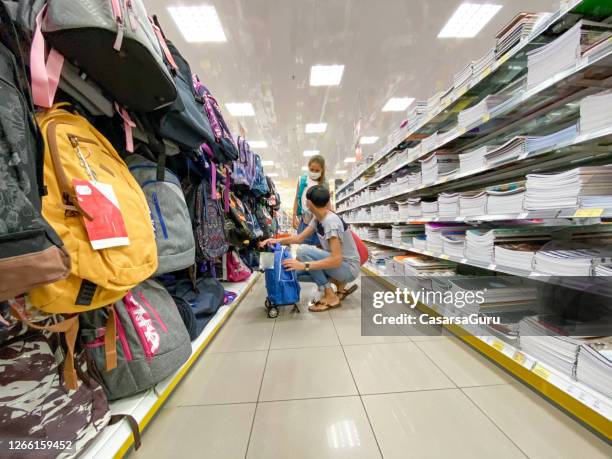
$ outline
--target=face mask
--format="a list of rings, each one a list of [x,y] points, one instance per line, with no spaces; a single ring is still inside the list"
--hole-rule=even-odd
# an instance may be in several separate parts
[[[321,177],[321,172],[309,172],[309,178],[316,181],[317,180]]]

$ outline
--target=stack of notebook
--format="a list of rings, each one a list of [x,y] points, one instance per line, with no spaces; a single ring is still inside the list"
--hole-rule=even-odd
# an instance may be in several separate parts
[[[438,132],[436,132],[423,139],[421,143],[422,152],[424,153],[427,152],[432,151],[437,147],[438,141]]]
[[[423,185],[431,184],[437,181],[440,175],[447,174],[457,170],[459,166],[459,159],[457,154],[445,152],[446,151],[438,151],[421,160],[420,159],[421,165],[422,181]]]
[[[386,266],[386,260],[393,257],[404,254],[404,251],[394,249],[384,248],[376,247],[378,248],[372,248],[369,250],[370,258],[369,256],[371,262],[374,263],[377,268],[383,270]]]
[[[467,231],[466,242],[466,258],[488,263],[494,262],[499,263],[494,257],[496,253],[494,249],[496,245],[507,243],[519,243],[531,241],[545,241],[550,240],[550,235],[553,230],[560,227],[551,227],[536,225],[529,225],[525,226],[508,226],[500,228],[486,229],[472,229]],[[527,266],[521,269],[529,269]]]
[[[528,70],[527,81],[528,87],[533,87],[566,70],[573,68],[580,59],[583,51],[602,41],[611,35],[612,26],[582,19],[571,28],[552,42],[528,52]]]
[[[426,250],[427,246],[426,235],[419,235],[421,236],[417,236],[412,239],[412,244],[414,248],[421,250]]]
[[[597,264],[595,267],[595,275],[598,276],[612,276],[612,263],[610,264],[602,263],[604,264]]]
[[[408,185],[410,189],[414,189],[420,187],[422,182],[421,177],[421,172],[414,172],[409,174]]]
[[[608,262],[612,262],[612,247],[609,246],[609,240],[602,240],[600,246],[583,242],[570,241],[564,242],[550,242],[535,254],[534,261],[534,267],[536,271],[544,274],[564,276],[590,276],[594,274],[594,264]]]
[[[432,201],[421,201],[421,213],[423,218],[433,218],[438,216],[438,200]]]
[[[536,137],[528,137],[526,141],[525,149],[529,152],[540,150],[546,150],[561,144],[565,144],[571,142],[578,134],[578,124],[573,124],[565,128],[544,136]]]
[[[439,92],[435,94],[428,98],[427,103],[427,109],[428,113],[436,112],[439,109],[441,100],[442,92]]]
[[[579,347],[576,369],[576,376],[577,380],[594,389],[607,397],[612,398],[612,336],[586,339]]]
[[[503,243],[494,246],[494,259],[496,264],[524,271],[532,271],[533,267],[533,262],[536,252],[541,249],[545,242],[541,241],[532,241],[528,242],[521,242],[517,243],[511,242]]]
[[[438,214],[441,219],[453,219],[458,216],[459,212],[459,193],[454,193],[451,192],[447,193],[441,193],[438,197]]]
[[[412,224],[409,225],[393,225],[391,229],[392,231],[392,243],[395,245],[402,245],[400,244],[412,245],[412,238],[424,234],[424,229],[422,225]]]
[[[480,168],[485,167],[486,164],[485,155],[500,147],[491,145],[492,146],[486,145],[470,151],[459,155],[459,165],[460,173],[465,173]]]
[[[493,165],[498,163],[516,159],[523,154],[527,152],[526,145],[527,137],[523,136],[518,136],[511,139],[502,145],[495,149],[490,151],[485,154],[485,161],[487,165]]]
[[[612,165],[602,166],[580,167],[559,173],[545,174],[527,174],[525,202],[525,209],[531,210],[579,207],[612,207]]]
[[[405,271],[405,275],[410,276],[415,276],[439,274],[443,272],[448,273],[454,272],[456,264],[452,262],[420,255],[416,256],[407,257],[402,260],[404,264]]]
[[[422,217],[422,207],[421,198],[409,198],[408,201],[409,211],[408,209],[409,217],[412,218],[418,218]]]
[[[446,232],[442,233],[441,237],[443,242],[443,246],[442,250],[444,254],[455,257],[464,258],[465,242],[465,231],[455,231],[453,232]]]
[[[473,64],[470,62],[460,71],[454,75],[453,83],[454,91],[454,95],[459,95],[463,93],[467,88],[472,77],[473,71]]]
[[[489,115],[492,109],[504,101],[506,97],[498,95],[488,95],[477,104],[469,108],[462,110],[458,115],[458,126],[461,128],[466,128],[474,123],[482,121],[485,116]]]
[[[523,204],[525,192],[524,182],[517,182],[508,184],[495,186],[487,188],[487,205],[486,209],[488,215],[503,215],[519,213],[523,212]]]
[[[527,305],[531,306],[538,298],[538,294],[537,289],[525,282],[519,278],[507,276],[506,277],[481,276],[477,277],[464,277],[454,278],[450,280],[451,286],[450,290],[456,294],[455,296],[459,298],[458,292],[479,292],[484,301],[480,302],[476,301],[470,301],[460,308],[466,313],[476,313],[483,312],[492,313],[504,311],[521,311],[525,310]]]
[[[412,130],[420,121],[427,112],[427,101],[416,101],[407,109],[407,118],[408,122],[407,127],[408,130]]]
[[[447,235],[447,236],[460,235],[464,234],[467,227],[466,225],[453,223],[427,223],[425,226],[425,231],[427,242],[427,250],[439,253],[443,252],[444,242],[442,238],[443,233]]]
[[[460,194],[459,201],[459,215],[463,217],[480,216],[487,214],[487,195],[486,191],[474,191],[472,192],[464,192]]]
[[[388,213],[387,220],[390,221],[396,222],[401,220],[401,218],[398,204],[394,202],[388,204],[389,211]]]
[[[381,242],[390,244],[393,242],[392,235],[392,229],[390,228],[378,228],[378,240]]]
[[[586,97],[580,101],[580,130],[581,134],[585,134],[612,127],[612,91],[607,91]]]
[[[473,63],[473,74],[475,78],[479,78],[482,72],[486,69],[490,69],[493,64],[494,64],[495,60],[495,48],[491,48],[490,50],[479,59]]]
[[[495,55],[497,60],[504,54],[518,44],[530,34],[534,26],[538,20],[538,14],[534,13],[521,12],[514,17],[496,36],[496,42]]]

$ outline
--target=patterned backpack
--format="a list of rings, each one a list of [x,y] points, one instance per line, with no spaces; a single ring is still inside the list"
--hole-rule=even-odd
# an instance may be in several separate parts
[[[200,262],[213,260],[227,252],[229,247],[227,237],[225,230],[225,223],[223,210],[219,201],[211,196],[211,185],[207,180],[203,179],[197,184],[188,183],[184,188],[187,203],[193,226],[196,246],[196,261]]]
[[[239,156],[238,160],[233,162],[233,171],[232,173],[233,185],[245,188],[250,189],[254,181],[256,168],[255,165],[254,156],[247,141],[242,137],[238,136],[236,142],[238,146]]]
[[[237,148],[232,135],[223,117],[219,106],[216,100],[211,93],[200,81],[197,75],[193,74],[193,83],[197,96],[200,97],[204,105],[204,110],[210,123],[217,144],[220,148],[216,149],[215,160],[219,163],[228,163],[237,160],[239,156],[238,148]]]
[[[261,197],[265,196],[269,193],[269,189],[260,156],[258,154],[254,154],[255,162],[255,178],[253,182],[252,189],[253,194],[257,197]]]

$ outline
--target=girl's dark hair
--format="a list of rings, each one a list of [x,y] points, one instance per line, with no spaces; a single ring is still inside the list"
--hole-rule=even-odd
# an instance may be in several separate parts
[[[308,166],[309,166],[313,163],[314,163],[318,164],[321,168],[322,169],[321,176],[319,179],[319,183],[325,183],[325,170],[326,170],[324,157],[321,155],[315,155],[310,158],[308,162]]]

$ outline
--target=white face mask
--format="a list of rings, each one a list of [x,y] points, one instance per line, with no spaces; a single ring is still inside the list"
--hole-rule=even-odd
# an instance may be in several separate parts
[[[312,180],[318,180],[321,176],[321,172],[314,172],[310,171],[309,174],[309,178]]]

